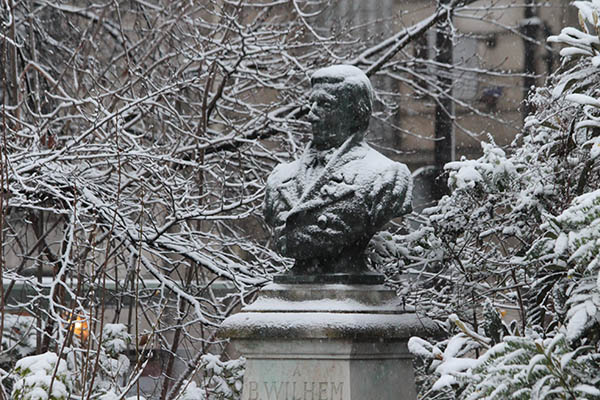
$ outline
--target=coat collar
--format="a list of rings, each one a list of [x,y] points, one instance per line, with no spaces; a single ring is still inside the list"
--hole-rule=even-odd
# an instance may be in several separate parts
[[[328,169],[336,169],[349,162],[356,159],[363,158],[368,151],[368,147],[364,141],[364,135],[359,132],[351,137],[339,147],[335,147],[327,150],[317,150],[313,145],[312,141],[308,143],[300,160],[300,165],[303,175],[309,168],[313,168],[318,165],[322,167],[328,166]],[[342,147],[346,147],[339,154],[335,155]],[[332,165],[328,165],[332,158],[335,157]]]

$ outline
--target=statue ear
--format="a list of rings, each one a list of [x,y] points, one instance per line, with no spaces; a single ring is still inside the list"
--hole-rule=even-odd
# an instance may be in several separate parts
[[[366,129],[368,126],[371,112],[370,107],[368,100],[361,96],[360,96],[354,105],[353,114],[352,112],[355,125],[362,129]]]

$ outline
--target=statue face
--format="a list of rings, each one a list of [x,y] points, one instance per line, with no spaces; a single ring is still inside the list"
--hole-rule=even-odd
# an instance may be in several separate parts
[[[340,99],[339,93],[336,93],[335,86],[328,84],[319,84],[314,86],[310,99],[311,108],[307,118],[311,122],[313,135],[313,145],[319,149],[327,149],[341,145],[355,131],[352,126],[353,119],[349,110],[350,106]]]

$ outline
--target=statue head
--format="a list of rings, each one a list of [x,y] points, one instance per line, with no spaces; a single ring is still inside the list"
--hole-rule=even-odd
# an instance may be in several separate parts
[[[354,135],[363,136],[367,130],[372,110],[373,90],[368,78],[359,68],[348,65],[336,65],[317,70],[311,77],[312,92],[310,98],[310,110],[308,118],[312,125],[313,139],[313,145],[319,149],[326,149],[339,146],[349,137]]]

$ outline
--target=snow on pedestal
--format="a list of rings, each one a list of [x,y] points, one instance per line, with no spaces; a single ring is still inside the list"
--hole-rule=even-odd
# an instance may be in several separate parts
[[[407,340],[414,335],[422,335],[435,330],[435,325],[431,320],[420,318],[412,311],[402,308],[394,292],[381,285],[363,285],[271,284],[262,290],[257,300],[226,320],[221,329],[221,336],[231,338],[233,344],[247,360],[242,399],[247,400],[415,400],[416,394],[411,356],[407,348]]]

